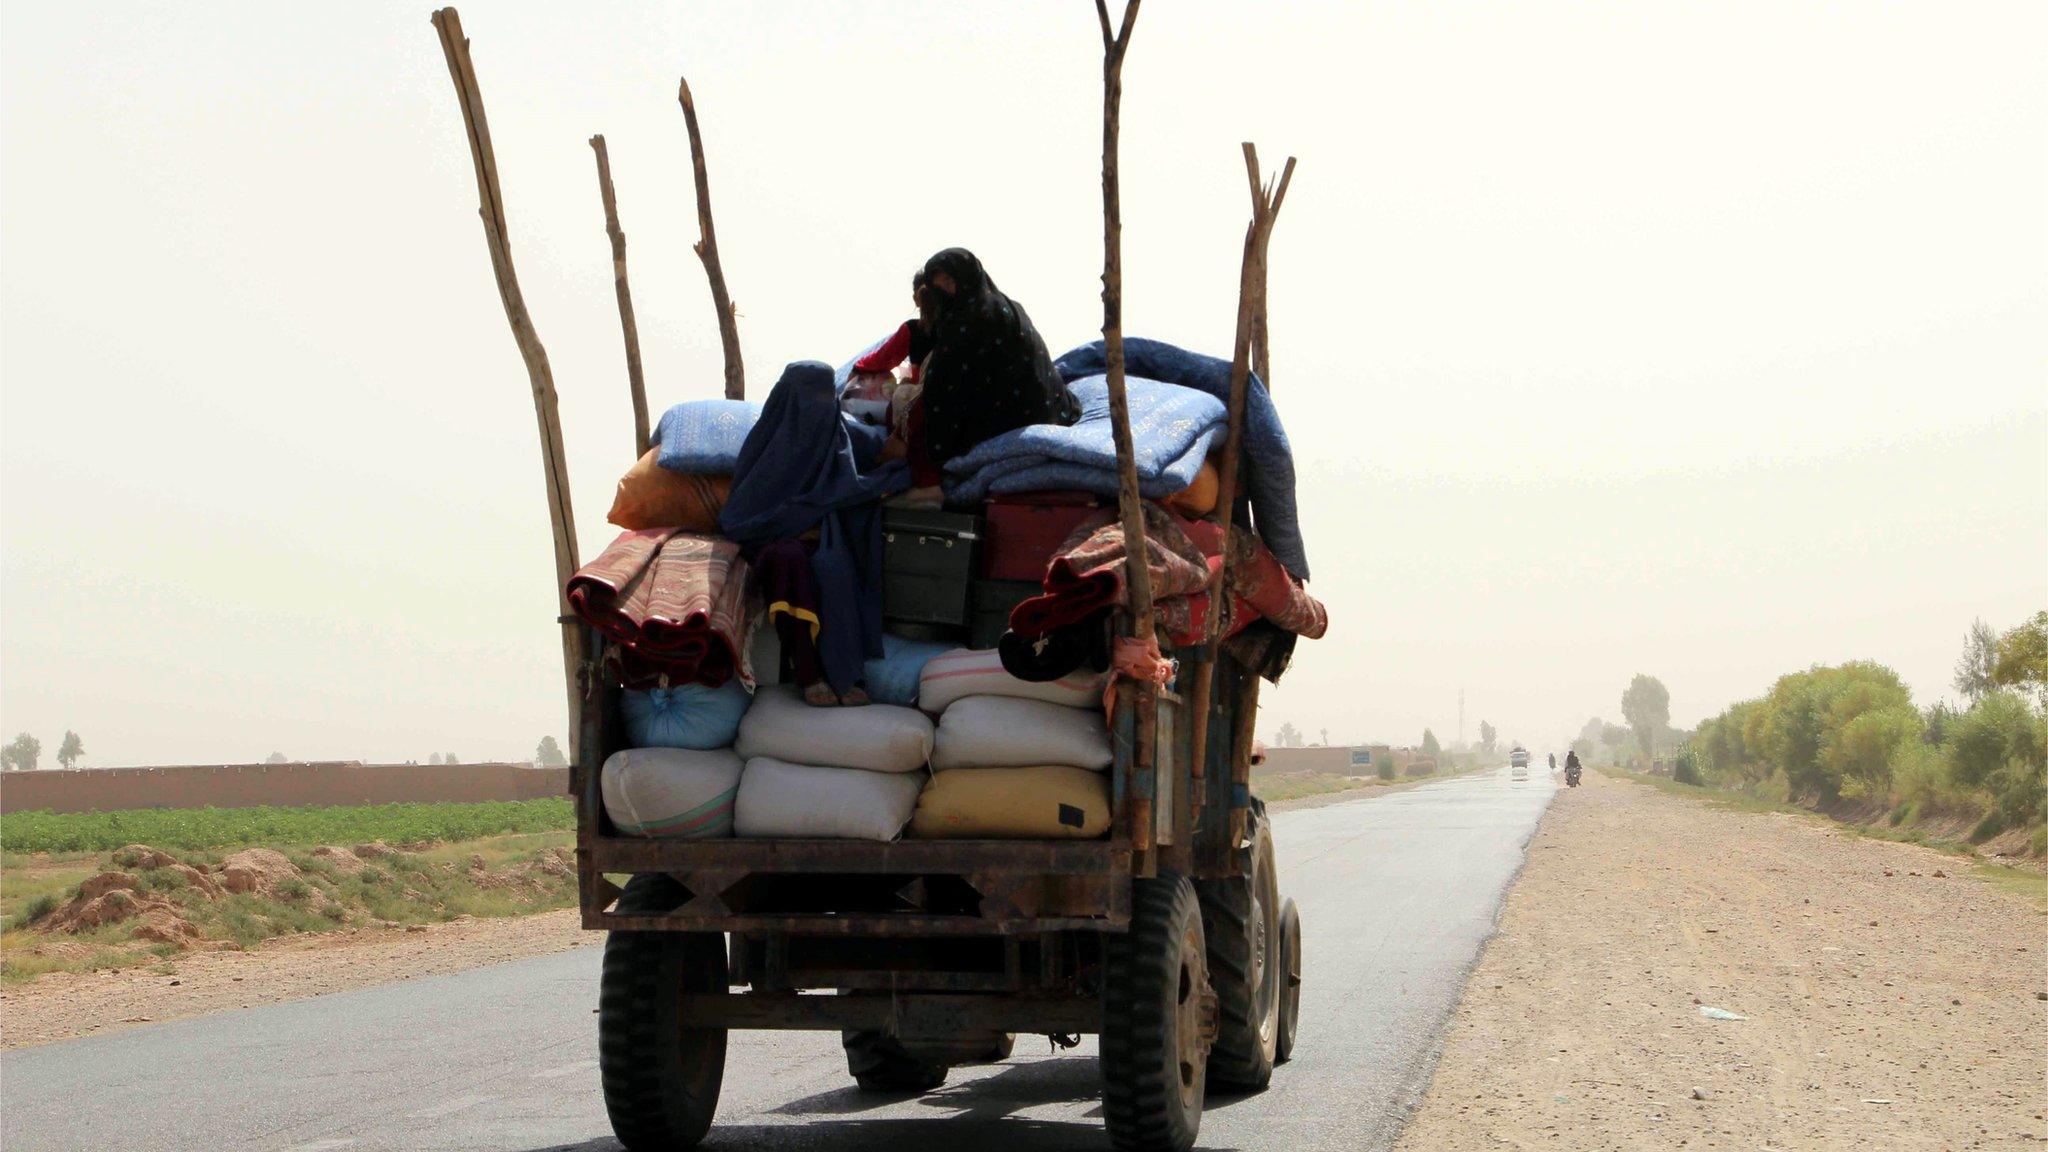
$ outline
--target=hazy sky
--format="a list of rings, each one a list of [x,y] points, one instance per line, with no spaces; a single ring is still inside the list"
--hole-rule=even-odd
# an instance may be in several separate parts
[[[1972,617],[2006,627],[2048,602],[2048,7],[2037,4],[1201,4],[1155,0],[1141,16],[1124,78],[1126,330],[1228,355],[1246,194],[1237,142],[1301,162],[1272,247],[1273,384],[1300,462],[1303,520],[1331,634],[1302,652],[1259,725],[1406,743],[1483,719],[1541,748],[1606,715],[1635,671],[1662,676],[1684,725],[1811,663],[1870,657],[1899,669],[1922,702],[1941,692]],[[78,729],[95,765],[302,757],[519,759],[564,726],[550,544],[529,390],[491,280],[458,106],[424,4],[5,7],[0,34],[0,728],[56,739]],[[631,420],[589,134],[609,137],[654,406],[719,393],[719,346],[700,266],[676,76],[687,69],[704,121],[720,239],[756,396],[790,358],[844,359],[904,317],[907,275],[938,247],[972,247],[1059,351],[1099,327],[1099,39],[1089,5],[1059,4],[465,5],[527,298],[557,374],[583,555],[602,549],[612,485],[631,457]]]

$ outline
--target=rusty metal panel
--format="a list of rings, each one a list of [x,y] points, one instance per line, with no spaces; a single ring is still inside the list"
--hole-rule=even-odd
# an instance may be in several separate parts
[[[1031,997],[933,993],[863,996],[806,995],[749,993],[745,994],[692,994],[681,996],[681,1016],[687,1026],[771,1030],[874,1030],[896,1035],[947,1035],[973,1030],[1025,1033],[1098,1033],[1101,1026],[1101,1004],[1095,997]]]
[[[1129,869],[1130,845],[1119,841],[905,840],[890,843],[844,840],[769,840],[765,839],[665,840],[597,836],[589,844],[597,871],[620,873],[656,872],[680,873],[704,869],[796,873],[937,874],[998,873],[1079,874],[1124,872]]]
[[[703,917],[678,914],[652,915],[596,911],[584,909],[583,927],[604,930],[769,933],[835,936],[943,936],[1012,935],[1059,931],[1127,931],[1130,916],[1126,907],[1120,917],[1032,917],[1004,918],[911,914],[740,914]]]

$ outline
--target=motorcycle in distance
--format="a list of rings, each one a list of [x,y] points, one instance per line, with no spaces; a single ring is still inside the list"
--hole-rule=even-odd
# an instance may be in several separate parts
[[[1582,767],[1575,753],[1568,755],[1565,770],[1566,786],[1575,788],[1580,786]]]

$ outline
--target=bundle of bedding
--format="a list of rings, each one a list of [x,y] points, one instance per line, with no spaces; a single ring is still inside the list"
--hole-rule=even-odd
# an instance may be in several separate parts
[[[615,643],[609,654],[615,671],[629,688],[691,683],[717,687],[736,677],[750,687],[753,682],[747,654],[750,619],[746,607],[748,569],[736,545],[724,540],[665,529],[623,532],[604,552],[570,579],[565,593],[576,615]]]
[[[1246,486],[1259,536],[1287,571],[1302,581],[1310,577],[1296,500],[1296,477],[1291,449],[1277,409],[1264,382],[1252,373],[1248,383],[1243,444],[1246,463]],[[1126,336],[1123,343],[1126,370],[1131,376],[1172,383],[1227,402],[1230,388],[1231,362],[1154,340]],[[1067,352],[1054,363],[1062,378],[1074,383],[1106,371],[1104,344],[1097,340]]]
[[[1105,378],[1098,375],[1075,380],[1069,389],[1082,411],[1074,425],[1032,424],[991,438],[944,465],[946,496],[949,504],[975,504],[991,495],[1032,491],[1075,490],[1113,496],[1118,492],[1118,467]],[[1198,390],[1133,375],[1125,380],[1140,493],[1150,500],[1185,492],[1196,482],[1212,448],[1219,444],[1227,418],[1223,402]]]

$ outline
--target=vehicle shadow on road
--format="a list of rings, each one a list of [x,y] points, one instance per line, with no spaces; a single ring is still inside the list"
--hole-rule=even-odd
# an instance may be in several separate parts
[[[977,1152],[1059,1152],[1107,1146],[1101,1124],[1099,1064],[1093,1056],[1048,1058],[1004,1065],[993,1075],[964,1079],[923,1095],[866,1093],[850,1087],[815,1094],[774,1107],[773,1114],[807,1119],[801,1123],[769,1125],[715,1124],[702,1146],[708,1152],[769,1152],[801,1148],[829,1148],[837,1152],[891,1152],[943,1142],[949,1146],[971,1141]],[[1023,1108],[1087,1102],[1091,1105],[1078,1120],[1048,1120],[1017,1115]],[[618,1152],[619,1144],[608,1138],[530,1152]],[[929,1109],[929,1116],[857,1116],[862,1113],[904,1108]],[[1247,1096],[1211,1095],[1207,1107],[1229,1106]],[[1209,1152],[1236,1152],[1226,1147],[1203,1142],[1197,1146]]]

